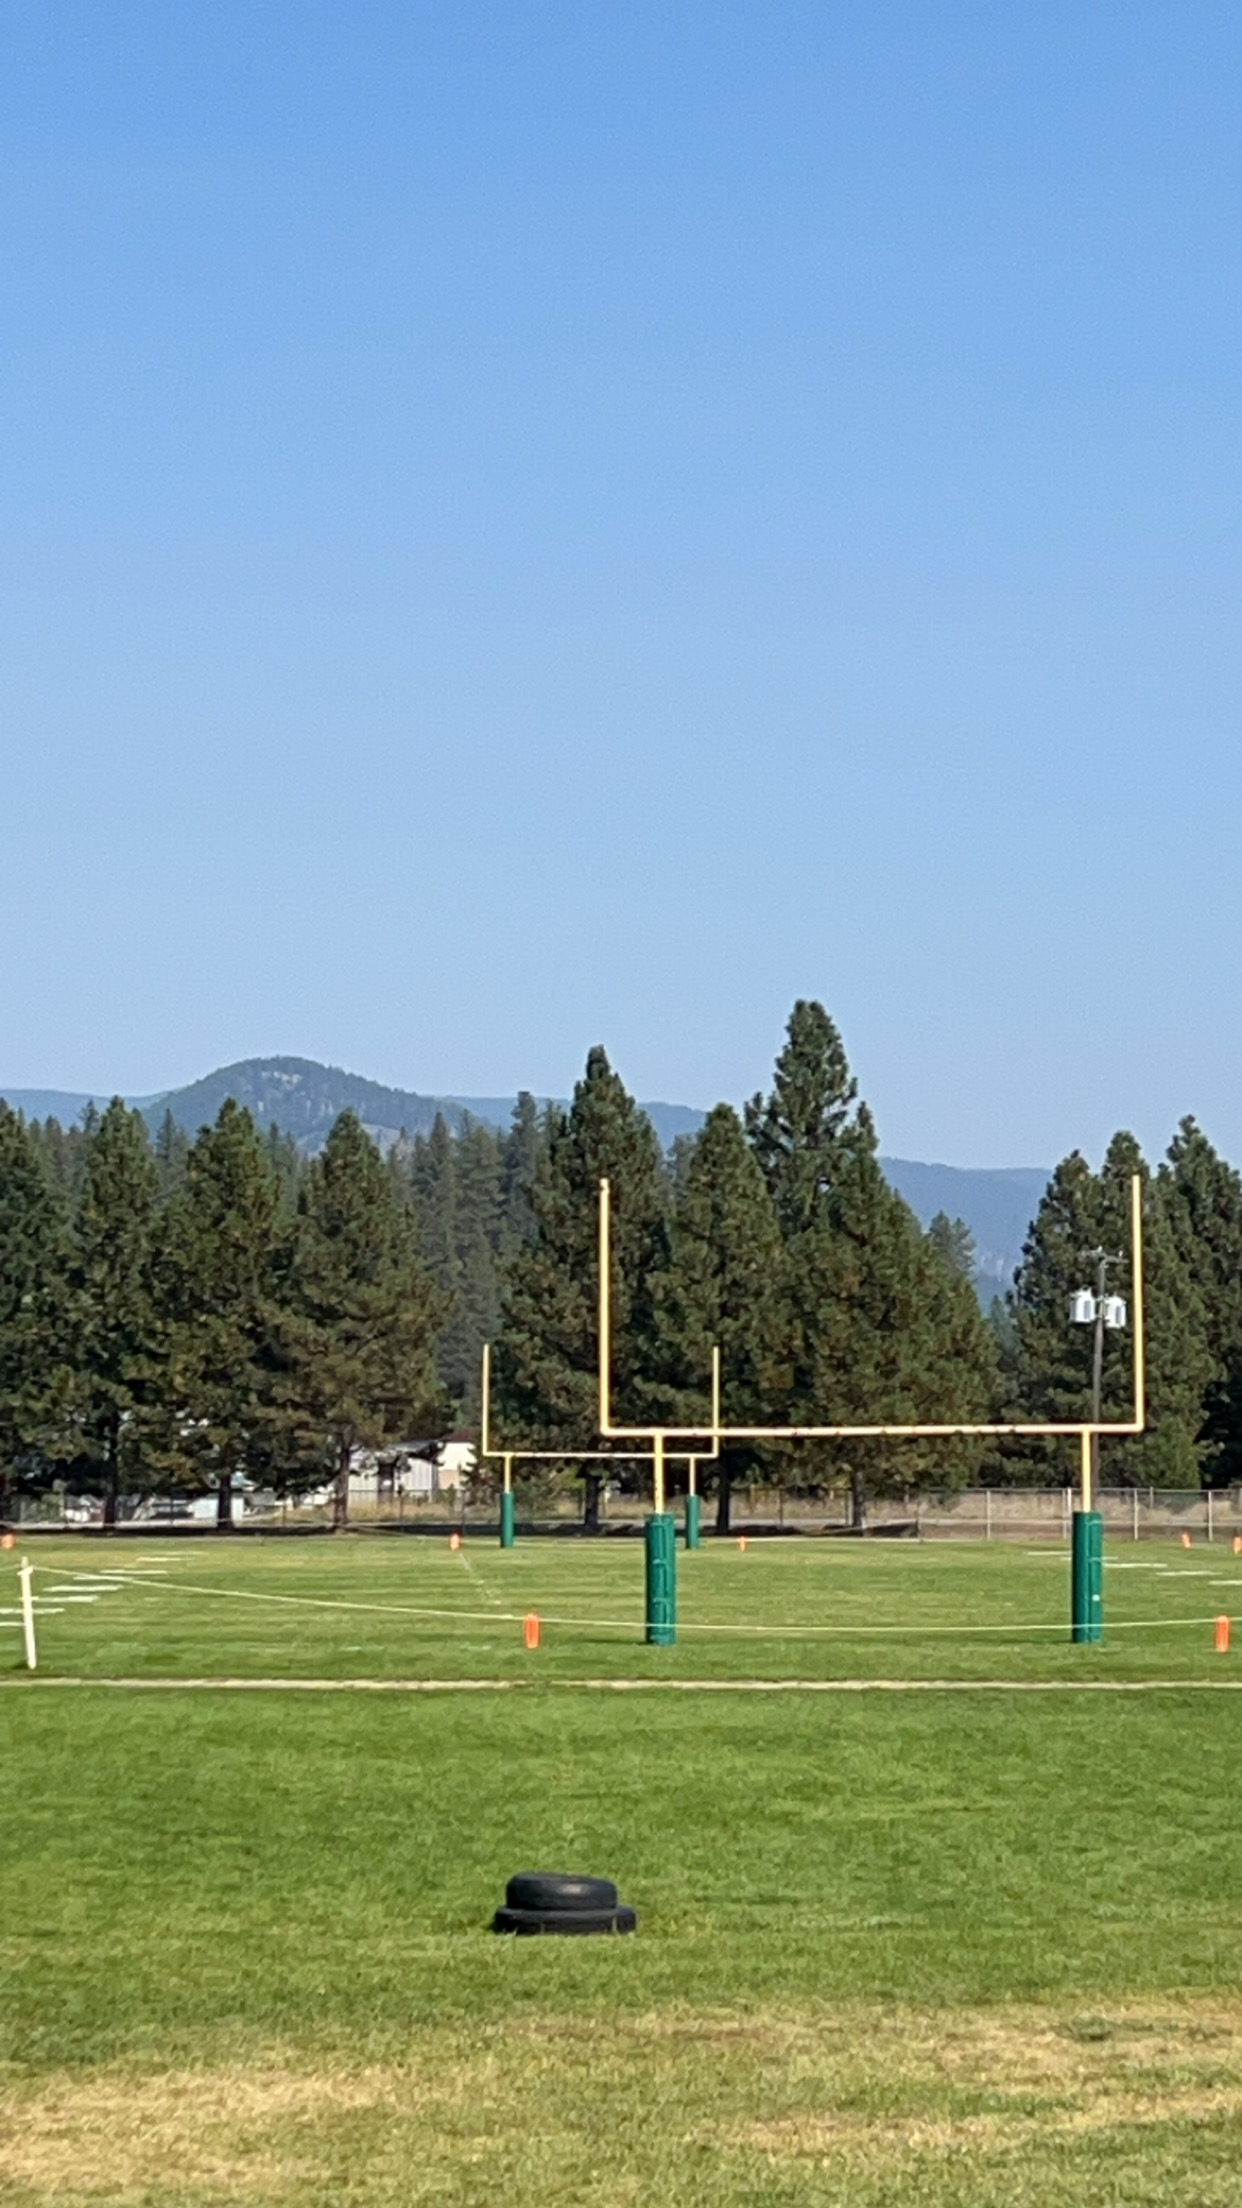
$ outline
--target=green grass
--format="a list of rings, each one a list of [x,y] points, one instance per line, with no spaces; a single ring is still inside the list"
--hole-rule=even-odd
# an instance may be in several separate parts
[[[1068,1563],[1064,1549],[975,1544],[862,1543],[800,1539],[715,1543],[679,1560],[679,1645],[666,1653],[642,1647],[642,1548],[635,1540],[523,1542],[509,1553],[479,1538],[452,1552],[445,1539],[361,1536],[325,1538],[30,1543],[40,1602],[65,1608],[40,1626],[41,1665],[71,1675],[434,1678],[513,1678],[536,1683],[587,1677],[730,1678],[937,1677],[1026,1679],[1242,1677],[1242,1657],[1213,1655],[1211,1619],[1242,1600],[1242,1562],[1228,1550],[1139,1545],[1114,1551],[1107,1574],[1107,1641],[1095,1650],[1068,1644]],[[92,1603],[66,1602],[57,1587],[90,1591],[89,1575],[130,1573],[129,1585]],[[542,1647],[533,1657],[523,1649],[521,1618],[533,1610],[544,1620]],[[19,1652],[15,1619],[0,1622],[14,1665]],[[166,1565],[164,1579],[136,1577]]]
[[[40,1618],[41,1679],[505,1679],[522,1691],[395,1695],[63,1687],[19,1679],[16,1631],[0,1639],[0,1844],[3,1850],[0,2198],[27,2208],[117,2202],[155,2208],[539,2205],[889,2208],[1235,2208],[1242,2127],[1242,1905],[1236,1882],[1235,1801],[1242,1695],[1197,1692],[1194,1681],[1242,1678],[1202,1621],[1231,1603],[1232,1556],[1147,1548],[1117,1556],[1106,1593],[1112,1637],[1099,1650],[1068,1647],[1064,1553],[799,1542],[709,1549],[680,1563],[684,1623],[767,1627],[766,1634],[687,1633],[670,1652],[641,1645],[641,1552],[635,1544],[490,1546],[364,1539],[171,1544],[167,1591],[133,1584]],[[509,1872],[538,1865],[607,1872],[641,1913],[633,1941],[504,1941],[486,1929]],[[693,1680],[877,1678],[1180,1681],[1155,1693],[593,1693],[583,1681],[652,1677]],[[40,1590],[154,1559],[148,1545],[32,1543]],[[527,1609],[565,1619],[530,1656],[515,1622]],[[811,1623],[845,1632],[780,1638]]]

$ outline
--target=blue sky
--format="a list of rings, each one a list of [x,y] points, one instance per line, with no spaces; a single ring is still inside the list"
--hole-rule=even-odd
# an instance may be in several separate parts
[[[1158,1149],[1187,1109],[1242,1158],[1239,379],[1242,18],[1226,5],[891,4],[353,0],[8,2],[0,15],[0,491],[4,519],[0,615],[0,1080],[147,1093],[255,1052],[300,1052],[422,1090],[564,1092],[599,1039],[637,1093],[703,1104],[764,1083],[794,996],[818,995],[837,1017],[889,1152],[977,1164],[1046,1162],[1125,1123]]]

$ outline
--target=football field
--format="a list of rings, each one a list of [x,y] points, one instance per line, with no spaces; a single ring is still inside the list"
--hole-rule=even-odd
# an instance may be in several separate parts
[[[1034,2208],[1236,2203],[1242,2132],[1242,1910],[1234,1864],[1242,1658],[1214,1650],[1213,1619],[1242,1604],[1242,1561],[1225,1548],[1118,1547],[1108,1561],[1104,1645],[1071,1648],[1064,1550],[800,1540],[718,1544],[679,1558],[679,1645],[643,1646],[641,1545],[632,1541],[491,1543],[363,1537],[33,1542],[40,1672],[23,1675],[13,1555],[0,1580],[4,2000],[0,2197],[7,2202],[209,2208],[232,2204],[723,2204]],[[511,1872],[534,1867],[606,1874],[640,1913],[634,1939],[499,1940],[487,1928]]]

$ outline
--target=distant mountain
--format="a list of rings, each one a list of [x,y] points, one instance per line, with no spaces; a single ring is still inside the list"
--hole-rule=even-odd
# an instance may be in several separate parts
[[[28,1120],[54,1118],[63,1126],[72,1126],[94,1098],[85,1093],[50,1090],[7,1088],[0,1092],[6,1102]]]
[[[261,1125],[278,1124],[307,1152],[318,1150],[340,1111],[351,1108],[375,1139],[386,1146],[402,1133],[428,1133],[438,1112],[458,1131],[466,1114],[500,1129],[508,1126],[516,1099],[426,1095],[394,1089],[340,1069],[292,1056],[250,1059],[216,1071],[181,1089],[129,1101],[142,1110],[154,1131],[166,1110],[191,1134],[214,1119],[227,1096],[245,1105]],[[1042,1168],[967,1169],[885,1157],[881,1162],[885,1173],[925,1227],[939,1210],[967,1221],[978,1250],[978,1287],[985,1302],[1008,1286],[1049,1175]],[[71,1125],[91,1101],[103,1106],[107,1097],[51,1090],[10,1089],[0,1092],[28,1118],[54,1118]],[[695,1108],[655,1101],[642,1105],[666,1147],[679,1135],[696,1132],[706,1115]]]
[[[493,1127],[508,1128],[517,1097],[489,1098],[428,1095],[394,1089],[340,1069],[291,1056],[246,1060],[214,1071],[193,1084],[152,1097],[126,1099],[144,1112],[153,1131],[167,1110],[190,1135],[213,1121],[227,1096],[246,1106],[260,1125],[279,1124],[307,1153],[319,1149],[340,1111],[351,1108],[375,1139],[386,1146],[404,1130],[409,1135],[429,1132],[438,1112],[458,1132],[466,1114]],[[70,1126],[92,1102],[102,1109],[109,1099],[106,1094],[10,1088],[0,1093],[29,1119],[53,1117]],[[680,1134],[696,1132],[705,1114],[690,1107],[654,1101],[643,1105],[666,1148]]]
[[[1012,1276],[1021,1259],[1022,1247],[1050,1177],[1045,1168],[969,1169],[883,1157],[881,1163],[886,1176],[926,1227],[938,1212],[965,1220],[974,1235],[977,1255],[976,1284],[985,1304],[1012,1285]]]

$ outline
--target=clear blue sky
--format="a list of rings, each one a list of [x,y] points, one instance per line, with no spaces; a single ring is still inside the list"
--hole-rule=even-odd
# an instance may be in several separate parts
[[[565,1092],[598,1039],[638,1094],[706,1104],[765,1082],[792,998],[818,995],[837,1017],[889,1152],[978,1164],[1046,1162],[1125,1123],[1160,1148],[1185,1109],[1242,1158],[1240,600],[1242,18],[1232,5],[750,0],[330,0],[9,0],[0,19],[3,589],[0,593],[0,1081],[150,1092],[256,1052],[298,1052],[422,1090]]]

